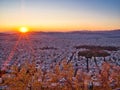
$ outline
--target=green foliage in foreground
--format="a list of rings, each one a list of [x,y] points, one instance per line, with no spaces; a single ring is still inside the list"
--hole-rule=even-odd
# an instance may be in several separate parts
[[[20,67],[15,66],[15,65],[11,67],[10,71],[12,72],[4,74],[1,77],[3,82],[1,84],[0,82],[0,86],[6,86],[6,88],[4,89],[11,90],[112,90],[116,88],[120,88],[120,67],[119,67],[112,65],[109,64],[105,62],[104,64],[103,62],[102,68],[100,72],[94,76],[92,76],[86,73],[79,70],[78,71],[75,77],[74,76],[74,72],[75,72],[71,63],[68,64],[67,65],[65,60],[63,60],[61,64],[62,65],[58,65],[58,63],[53,69],[47,70],[43,70],[40,68],[36,68],[35,64],[31,64],[27,63],[23,65]],[[91,81],[93,85],[91,87],[90,85]],[[95,83],[97,83],[100,85],[95,85]]]

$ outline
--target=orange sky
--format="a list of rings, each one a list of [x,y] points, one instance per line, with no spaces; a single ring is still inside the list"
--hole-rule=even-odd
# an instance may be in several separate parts
[[[36,31],[34,30],[41,31],[65,31],[84,30],[107,30],[120,29],[120,18],[119,2],[120,1],[116,2],[118,0],[110,0],[107,2],[108,0],[101,0],[101,3],[100,0],[91,0],[91,3],[89,0],[83,1],[85,0],[68,0],[64,1],[64,0],[59,1],[51,0],[51,2],[48,0],[11,0],[13,1],[7,0],[1,0],[0,3],[0,13],[1,11],[0,18],[0,31],[12,31],[17,30],[21,27],[23,26],[27,27],[31,30]]]

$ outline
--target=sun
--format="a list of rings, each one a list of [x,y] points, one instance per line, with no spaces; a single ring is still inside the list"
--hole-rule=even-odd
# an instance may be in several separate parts
[[[26,27],[21,27],[20,30],[21,33],[27,33],[28,32],[28,28]]]

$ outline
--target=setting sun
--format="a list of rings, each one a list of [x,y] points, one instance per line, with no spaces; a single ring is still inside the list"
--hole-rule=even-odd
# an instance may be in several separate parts
[[[21,33],[25,33],[28,32],[28,28],[26,27],[21,27],[20,30]]]

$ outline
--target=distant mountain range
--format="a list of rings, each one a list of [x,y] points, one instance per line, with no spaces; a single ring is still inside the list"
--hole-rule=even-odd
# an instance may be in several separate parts
[[[65,32],[40,32],[42,31],[38,32],[30,32],[33,34],[60,34],[65,33],[63,34],[67,33],[65,34],[69,33],[67,34],[119,34],[120,36],[120,29],[115,29],[117,30],[109,30],[105,31],[107,30],[102,31],[98,30],[99,31],[91,31],[87,30],[89,31],[84,30],[78,31],[80,30],[76,31],[78,30],[75,31]],[[5,35],[16,34],[16,32],[2,32],[1,31],[0,36]]]

